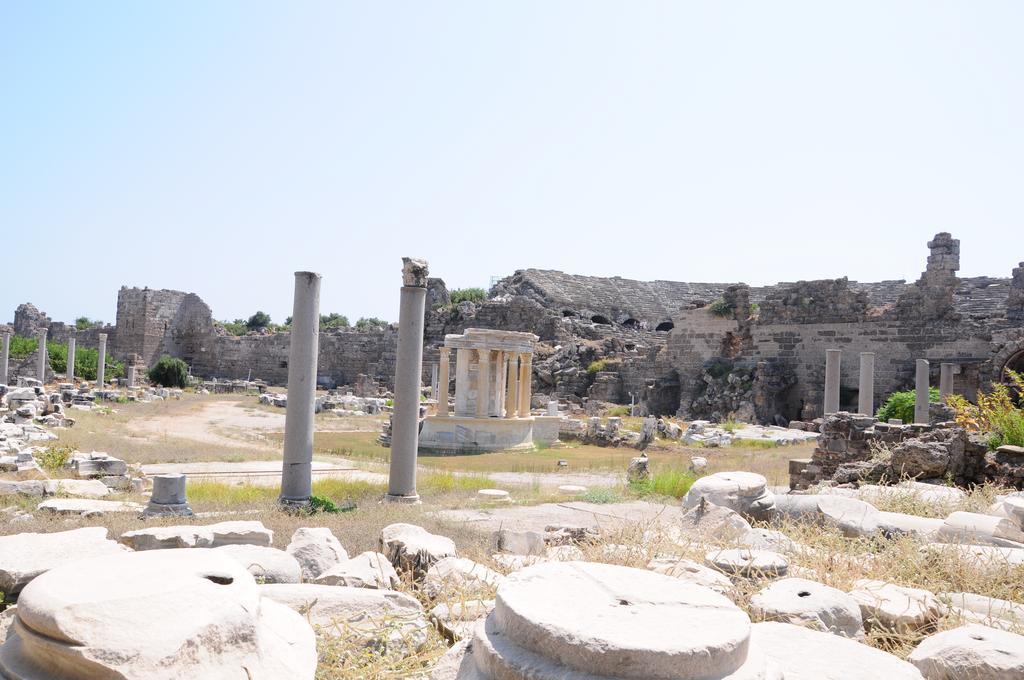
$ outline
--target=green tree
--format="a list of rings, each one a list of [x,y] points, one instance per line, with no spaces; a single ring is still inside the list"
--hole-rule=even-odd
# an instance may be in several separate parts
[[[355,328],[363,330],[376,328],[379,329],[384,329],[390,327],[389,323],[381,319],[375,317],[367,318],[363,317],[356,321]]]
[[[86,316],[80,316],[75,321],[75,326],[77,330],[85,330],[93,326],[96,322],[90,319]]]
[[[246,322],[247,328],[251,331],[266,328],[272,323],[270,315],[262,311],[258,311],[250,317]]]
[[[335,312],[326,315],[320,314],[320,329],[345,328],[350,327],[349,319],[345,316]],[[290,316],[286,321],[286,325],[290,326],[291,318]]]
[[[476,302],[486,300],[487,294],[484,289],[476,287],[469,287],[471,288],[457,289],[452,290],[450,294],[450,300],[452,304],[457,304],[465,301]]]
[[[916,395],[916,390],[893,392],[886,400],[879,409],[876,416],[881,422],[886,422],[891,419],[899,419],[908,424],[914,422]],[[939,402],[939,389],[933,387],[929,389],[929,402]]]
[[[187,386],[189,381],[188,368],[184,361],[164,354],[148,372],[148,376],[151,381],[164,387],[174,387],[183,388]]]

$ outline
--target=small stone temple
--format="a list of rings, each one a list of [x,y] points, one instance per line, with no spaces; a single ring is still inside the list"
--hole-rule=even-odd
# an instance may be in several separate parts
[[[538,337],[532,333],[469,328],[462,334],[447,334],[440,350],[438,377],[437,415],[425,418],[419,440],[419,450],[447,453],[464,453],[534,447],[538,443],[552,443],[558,439],[558,416],[531,416],[531,386],[533,353]],[[454,412],[450,412],[451,351],[455,350],[455,375]]]

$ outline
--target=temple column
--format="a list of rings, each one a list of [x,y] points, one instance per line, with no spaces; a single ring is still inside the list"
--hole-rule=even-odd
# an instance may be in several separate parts
[[[133,389],[135,386],[136,368],[135,364],[129,364],[126,368],[126,387],[129,389]]]
[[[104,386],[105,362],[106,350],[107,334],[101,332],[98,336],[98,358],[96,380],[96,388],[102,390]]]
[[[76,338],[73,331],[69,338],[68,343],[66,365],[67,382],[74,383],[75,371]]]
[[[505,417],[510,418],[516,417],[517,411],[517,383],[518,367],[517,363],[518,355],[515,353],[509,353],[506,374],[505,413]]]
[[[874,366],[875,354],[871,352],[862,352],[860,355],[860,368],[858,393],[858,412],[867,415],[874,415]]]
[[[929,421],[929,399],[930,377],[930,365],[928,360],[922,359],[917,359],[916,364],[915,389],[915,408],[914,415],[915,423],[922,423],[927,424]]]
[[[532,369],[532,354],[525,353],[520,356],[519,389],[519,395],[518,416],[524,418],[530,416]]]
[[[440,359],[438,369],[437,415],[442,416],[449,416],[449,391],[450,351],[448,347],[440,347]]]
[[[824,391],[824,415],[829,415],[838,412],[840,407],[840,372],[841,350],[834,349],[826,350],[825,386]]]
[[[10,332],[3,333],[2,350],[0,350],[0,384],[8,385],[8,379],[9,351],[11,336]]]
[[[37,378],[41,384],[45,384],[46,380],[46,371],[48,364],[48,355],[47,340],[48,332],[45,328],[38,332],[37,367]]]
[[[455,404],[455,416],[470,417],[469,402],[468,394],[470,386],[470,366],[471,358],[470,354],[471,350],[460,348],[456,348],[456,381]]]
[[[495,352],[494,375],[494,388],[491,395],[492,405],[491,413],[499,418],[503,417],[504,399],[504,393],[506,372],[505,365],[507,353],[500,350]]]
[[[953,394],[953,385],[955,364],[951,363],[940,363],[940,402],[945,403],[945,399],[949,396]]]
[[[477,384],[476,417],[480,418],[486,418],[489,414],[489,405],[491,393],[490,371],[491,355],[491,350],[477,349],[478,359]]]
[[[313,446],[319,327],[319,304],[321,275],[311,272],[295,272],[292,324],[290,335],[286,416],[280,501],[283,505],[307,506],[311,496],[311,470]]]
[[[394,502],[419,503],[419,498],[416,488],[416,469],[418,449],[420,399],[426,292],[428,270],[426,261],[403,258],[403,285],[400,298],[399,331],[396,366],[389,482],[387,500]]]
[[[431,376],[430,397],[436,401],[438,397],[438,390],[439,368],[437,363],[433,363],[431,367]]]

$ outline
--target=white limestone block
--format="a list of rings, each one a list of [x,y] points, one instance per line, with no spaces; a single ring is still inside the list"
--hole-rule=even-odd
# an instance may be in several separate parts
[[[785,576],[788,570],[788,561],[783,555],[771,551],[742,548],[737,549],[717,550],[708,552],[705,557],[707,563],[730,577],[745,578],[775,578]]]
[[[399,572],[410,571],[419,576],[425,574],[431,565],[444,558],[457,556],[455,544],[450,538],[433,534],[419,526],[402,523],[397,523],[383,527],[379,541],[380,552],[384,553]]]
[[[747,517],[757,520],[765,520],[770,518],[775,504],[774,495],[767,488],[767,480],[760,474],[738,471],[716,473],[700,478],[690,488],[683,500],[683,507],[688,509],[695,507],[704,499],[715,505],[729,508]]]
[[[239,563],[255,578],[258,583],[299,583],[301,579],[301,567],[295,558],[286,552],[278,549],[268,547],[242,544],[220,546],[215,550],[228,555]]]
[[[734,587],[730,579],[720,572],[688,559],[673,557],[659,557],[649,561],[646,569],[696,585],[708,588],[723,595],[730,593]]]
[[[855,582],[853,590],[849,593],[860,607],[863,620],[867,628],[874,626],[903,633],[916,633],[937,621],[945,613],[942,604],[934,594],[926,590],[901,586],[877,580],[863,579]]]
[[[300,563],[304,580],[311,581],[342,562],[348,559],[347,553],[338,540],[328,528],[317,527],[315,528],[299,528],[293,534],[285,551],[290,554]]]
[[[367,551],[340,563],[323,573],[315,579],[315,584],[344,586],[377,589],[397,589],[400,584],[399,576],[385,555],[377,552]]]
[[[0,537],[0,590],[8,598],[20,592],[32,579],[50,570],[76,560],[102,556],[123,554],[127,550],[115,541],[107,539],[108,530],[103,527],[87,527],[68,531],[48,533],[22,533]]]
[[[1024,677],[1024,636],[976,624],[970,624],[930,636],[921,642],[908,658],[921,672],[926,680],[944,680],[958,678],[974,680],[1018,680]]]
[[[793,624],[858,640],[864,635],[861,611],[857,601],[844,592],[817,582],[800,578],[787,578],[772,583],[752,597],[750,603],[752,616],[759,619]]]

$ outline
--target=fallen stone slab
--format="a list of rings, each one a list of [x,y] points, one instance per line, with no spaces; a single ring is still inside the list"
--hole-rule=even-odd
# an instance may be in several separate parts
[[[263,595],[302,614],[321,634],[342,639],[388,653],[407,654],[419,649],[426,641],[429,624],[422,606],[415,598],[398,591],[311,584],[273,584],[260,587]]]
[[[958,592],[954,593],[942,593],[937,596],[944,603],[957,609],[969,612],[988,619],[1000,619],[1024,626],[1024,604],[972,593]]]
[[[729,508],[746,517],[756,520],[765,520],[770,518],[775,504],[774,495],[767,488],[767,481],[762,475],[748,472],[733,471],[715,473],[698,479],[690,488],[683,500],[683,508],[688,509],[696,507],[702,499],[715,505]]]
[[[910,536],[919,540],[928,541],[935,540],[940,530],[946,522],[942,519],[924,517],[902,513],[879,511],[878,516],[879,530],[888,537],[905,536]]]
[[[723,595],[730,593],[734,587],[733,582],[721,572],[702,565],[689,559],[672,557],[659,557],[650,561],[646,568],[657,573],[676,578],[688,583],[708,588]]]
[[[225,521],[203,527],[212,533],[213,539],[213,547],[220,547],[226,545],[254,545],[268,547],[272,545],[273,537],[273,531],[267,528],[259,521]]]
[[[301,565],[303,578],[308,581],[312,581],[330,569],[348,559],[348,554],[337,539],[328,528],[320,527],[313,528],[299,528],[294,532],[286,549]]]
[[[119,542],[136,551],[156,550],[182,548],[208,548],[214,546],[214,534],[207,527],[186,525],[182,526],[171,526],[153,527],[129,531],[122,534],[119,538]]]
[[[61,515],[94,516],[101,516],[107,514],[119,514],[124,513],[137,514],[145,507],[135,502],[69,498],[54,498],[42,502],[37,507],[38,511]]]
[[[788,570],[788,560],[781,554],[764,550],[755,550],[744,548],[716,550],[707,553],[705,559],[708,564],[730,577],[735,578],[753,579],[766,578],[778,578],[786,575]]]
[[[0,651],[0,674],[23,680],[94,680],[98,678],[290,678],[312,680],[316,669],[316,641],[311,627],[296,613],[262,597],[253,577],[231,558],[215,551],[190,549],[128,553],[76,560],[41,575],[22,590],[12,631]]]
[[[766,622],[752,625],[751,641],[766,652],[767,656],[783,671],[785,680],[922,680],[922,674],[911,664],[883,651],[850,639],[786,623]]]
[[[110,488],[100,480],[66,479],[50,480],[45,482],[45,490],[47,495],[68,496],[88,498],[103,498],[111,494]]]
[[[400,572],[411,572],[417,577],[423,576],[431,566],[443,558],[457,556],[455,544],[450,538],[433,534],[419,526],[396,522],[383,528],[379,539],[380,551],[387,556],[392,565]]]
[[[907,659],[918,668],[926,680],[944,680],[948,678],[963,678],[973,680],[1016,680],[1024,677],[1024,636],[976,624],[971,624],[932,635],[921,642]]]
[[[678,527],[683,535],[699,541],[711,540],[726,541],[738,540],[750,532],[751,526],[748,521],[733,509],[708,503],[701,503],[686,511],[682,516]]]
[[[837,528],[844,536],[851,537],[870,536],[879,530],[880,526],[879,511],[869,503],[857,499],[831,495],[826,495],[819,498],[816,505],[823,525]]]
[[[947,517],[937,535],[937,540],[942,542],[981,545],[992,545],[1010,548],[1024,548],[1024,533],[1016,521],[1008,518],[984,514],[965,512],[954,512]]]
[[[793,624],[854,639],[861,639],[864,635],[862,616],[858,602],[842,591],[817,582],[801,578],[787,578],[772,583],[753,596],[750,601],[751,613],[757,619]]]
[[[944,607],[934,594],[926,590],[901,586],[878,580],[863,579],[855,582],[850,594],[860,607],[865,627],[869,630],[874,627],[906,634],[916,634],[929,628],[944,614]]]
[[[785,534],[779,531],[762,528],[753,528],[740,538],[739,543],[744,547],[759,550],[766,550],[789,555],[799,552],[799,546]]]
[[[269,547],[240,544],[220,546],[214,550],[228,555],[240,564],[255,578],[258,583],[300,583],[302,574],[300,566],[293,556],[284,551]]]
[[[316,578],[315,583],[323,585],[331,585],[379,589],[396,589],[400,584],[399,576],[385,555],[377,552],[367,551],[355,556],[336,565]]]
[[[48,533],[22,533],[0,537],[0,590],[8,600],[17,594],[34,578],[52,569],[76,560],[109,555],[118,555],[126,552],[125,548],[114,541],[107,539],[108,530],[103,527],[87,527],[68,531]]]

